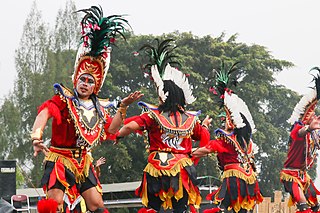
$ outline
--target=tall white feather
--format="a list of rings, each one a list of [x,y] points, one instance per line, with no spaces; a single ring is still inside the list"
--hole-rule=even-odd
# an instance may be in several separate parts
[[[295,107],[292,113],[290,118],[287,121],[288,123],[292,125],[301,118],[301,117],[305,112],[307,104],[308,105],[317,97],[317,93],[316,89],[312,89],[311,91],[303,96]]]
[[[185,97],[186,103],[189,104],[193,103],[196,99],[192,94],[192,91],[188,82],[188,80],[184,73],[183,73],[175,68],[170,66],[169,62],[166,66],[164,74],[162,78],[164,80],[170,80],[174,82],[178,87],[182,89]]]
[[[252,130],[252,133],[255,133],[256,131],[254,122],[250,112],[245,102],[235,94],[234,93],[228,94],[230,93],[226,92],[224,94],[224,104],[230,111],[233,122],[237,128],[241,128],[245,126],[245,123],[244,123],[240,113],[242,113],[246,118],[249,123]]]
[[[151,68],[151,75],[156,85],[158,94],[162,101],[165,102],[166,98],[167,100],[168,92],[165,94],[163,88],[164,90],[164,85],[163,80],[162,80],[158,71],[158,69],[156,65],[153,65]]]

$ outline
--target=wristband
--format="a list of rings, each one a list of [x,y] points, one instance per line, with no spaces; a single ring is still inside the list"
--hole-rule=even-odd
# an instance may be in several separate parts
[[[43,131],[42,132],[41,128],[37,128],[34,132],[30,134],[32,141],[35,140],[41,140],[42,139]]]

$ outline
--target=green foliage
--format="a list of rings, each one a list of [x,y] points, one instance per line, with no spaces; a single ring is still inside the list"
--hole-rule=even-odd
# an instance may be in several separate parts
[[[25,178],[21,170],[20,171],[20,167],[16,167],[16,188],[22,188],[26,182]]]

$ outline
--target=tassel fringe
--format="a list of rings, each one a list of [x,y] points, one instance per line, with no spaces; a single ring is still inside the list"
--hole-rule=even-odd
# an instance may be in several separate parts
[[[188,166],[194,165],[191,159],[187,158],[184,158],[182,159],[174,165],[171,169],[167,170],[159,170],[154,167],[151,163],[148,163],[144,170],[144,172],[146,172],[150,174],[150,175],[154,177],[158,177],[163,175],[170,176],[176,176],[181,170],[181,168]]]
[[[253,174],[249,176],[246,175],[239,171],[238,170],[230,169],[231,170],[224,171],[222,176],[221,179],[232,177],[237,177],[243,180],[247,183],[250,184],[254,184],[257,180],[255,174]]]
[[[49,153],[45,160],[47,161],[54,162],[60,161],[62,164],[74,174],[75,174],[76,180],[77,183],[82,182],[84,182],[86,177],[88,177],[89,173],[90,166],[92,161],[90,157],[86,157],[85,160],[83,171],[84,172],[79,172],[79,171],[74,163],[67,158],[62,155],[53,152],[49,152]]]

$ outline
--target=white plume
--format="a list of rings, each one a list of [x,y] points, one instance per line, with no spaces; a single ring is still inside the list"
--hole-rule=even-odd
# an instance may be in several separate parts
[[[311,89],[313,90],[303,96],[295,107],[290,118],[286,121],[292,125],[301,118],[301,114],[302,115],[305,113],[306,107],[307,106],[311,103],[312,103],[315,98],[316,100],[317,94],[317,93],[316,89]]]
[[[155,83],[157,88],[158,94],[162,101],[165,102],[166,98],[167,100],[168,92],[165,94],[163,88],[164,90],[164,85],[163,80],[162,80],[158,71],[158,69],[156,65],[153,65],[151,68],[151,75],[153,79],[153,80]]]
[[[173,67],[171,67],[169,63],[166,66],[164,74],[162,78],[164,80],[170,80],[174,82],[178,87],[182,89],[185,97],[186,103],[189,104],[193,103],[196,99],[192,94],[192,91],[188,82],[188,80],[184,73]]]
[[[237,128],[241,128],[245,126],[245,124],[242,119],[241,114],[243,114],[249,123],[252,130],[252,134],[256,132],[255,125],[250,112],[247,106],[244,101],[235,94],[233,93],[230,94],[226,91],[224,94],[224,104],[229,110],[230,111],[233,122]]]

